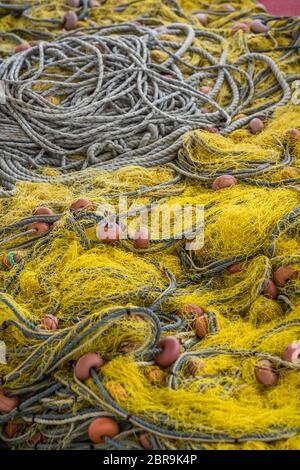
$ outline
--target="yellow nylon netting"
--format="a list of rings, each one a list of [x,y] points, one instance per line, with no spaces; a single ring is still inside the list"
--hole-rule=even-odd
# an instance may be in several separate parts
[[[6,342],[7,364],[0,364],[0,377],[6,378],[0,390],[20,395],[21,399],[36,396],[37,400],[1,422],[1,439],[14,448],[90,448],[86,430],[94,418],[109,415],[120,422],[121,434],[115,438],[125,449],[138,447],[140,431],[147,431],[152,447],[166,449],[300,449],[300,365],[281,359],[287,345],[300,340],[300,251],[299,210],[300,142],[286,135],[289,128],[300,128],[299,105],[289,104],[273,113],[262,133],[253,136],[246,127],[227,136],[201,131],[194,131],[185,135],[179,158],[185,159],[187,148],[196,175],[207,171],[211,179],[220,168],[224,173],[249,167],[258,158],[272,164],[267,171],[255,177],[257,184],[241,180],[234,186],[215,191],[211,189],[211,181],[183,178],[166,187],[159,187],[142,195],[141,189],[171,181],[175,175],[172,168],[161,167],[148,170],[137,167],[127,167],[112,174],[89,171],[79,182],[49,184],[19,183],[14,197],[0,200],[1,255],[3,262],[15,246],[15,241],[6,237],[26,229],[18,226],[8,231],[8,226],[33,215],[36,207],[47,206],[60,215],[58,224],[50,231],[44,246],[39,239],[34,246],[20,248],[25,256],[21,264],[0,269],[1,290],[0,297],[0,340]],[[172,244],[156,244],[156,250],[135,251],[132,242],[122,240],[112,245],[99,241],[95,234],[95,221],[84,216],[70,222],[69,206],[78,196],[89,199],[94,207],[83,210],[82,214],[104,210],[108,203],[117,208],[117,196],[127,194],[130,209],[153,203],[158,204],[204,206],[204,248],[193,253],[184,251],[184,239]],[[183,19],[167,3],[151,0],[133,3],[123,12],[113,10],[126,2],[110,0],[91,12],[89,21],[104,24],[138,19],[145,13],[159,25],[174,22],[196,22],[194,11],[210,8],[217,10],[223,2],[181,0],[180,4],[186,15]],[[139,309],[148,309],[168,287],[170,271],[176,279],[177,287],[158,307],[161,323],[169,326],[161,336],[175,335],[180,341],[183,363],[172,376],[172,368],[161,368],[149,358],[133,354],[146,349],[156,335],[156,326]],[[290,44],[290,32],[280,32],[284,21],[278,21],[269,36],[260,37],[240,32],[232,36],[229,26],[236,21],[237,11],[227,16],[210,14],[208,29],[225,35],[232,60],[249,46],[264,49]],[[84,354],[95,351],[107,361],[97,374],[114,404],[110,402],[93,377],[81,383],[74,378],[73,365]],[[200,340],[195,337],[195,313],[181,313],[182,307],[194,303],[211,315],[217,328],[210,328],[207,336]],[[278,268],[287,265],[294,269],[294,277],[278,290],[277,300],[264,296],[266,284]],[[260,358],[271,360],[279,377],[277,385],[266,386],[256,381],[255,368]],[[61,18],[66,10],[64,1],[43,2],[31,12],[38,18]],[[6,14],[0,17],[0,30],[32,27],[32,21]],[[260,8],[251,1],[242,0],[230,2],[246,19]],[[279,62],[280,69],[298,79],[299,56],[296,52],[292,59]],[[50,313],[59,319],[59,330],[48,331],[42,327],[43,318]],[[191,371],[188,358],[200,360],[203,366],[196,374]],[[288,148],[293,162],[281,166],[283,146]],[[111,318],[118,309],[131,310],[138,307],[134,314]],[[62,387],[43,397],[39,395],[45,388],[57,383]],[[10,54],[13,46],[4,35],[2,49]],[[238,261],[242,263],[239,271],[232,274],[226,268]],[[41,31],[49,31],[47,25],[36,21],[35,26]],[[16,426],[14,436],[9,435],[7,422]],[[53,36],[62,31],[57,24],[51,31]],[[170,327],[178,314],[181,325]],[[130,417],[138,417],[142,423],[133,422],[130,428]],[[275,61],[280,57],[279,51],[270,54]],[[293,214],[287,224],[281,223],[288,214]],[[111,443],[107,442],[94,448],[108,448]],[[209,274],[213,264],[217,266],[217,273]],[[129,218],[134,231],[136,217]],[[46,168],[45,174],[53,174],[55,170]],[[117,408],[116,403],[126,411],[125,415]],[[87,333],[76,343],[82,332]]]

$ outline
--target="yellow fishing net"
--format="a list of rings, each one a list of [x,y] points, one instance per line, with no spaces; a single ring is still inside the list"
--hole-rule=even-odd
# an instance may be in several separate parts
[[[147,445],[155,449],[295,449],[300,450],[300,365],[298,357],[287,358],[286,347],[300,340],[300,244],[299,215],[300,141],[287,134],[290,128],[300,128],[299,104],[289,103],[273,112],[261,133],[253,136],[246,127],[225,135],[198,130],[186,134],[176,163],[149,169],[132,166],[111,173],[89,169],[81,179],[58,183],[18,183],[15,196],[0,200],[0,247],[2,259],[0,305],[0,339],[6,346],[6,363],[0,364],[0,438],[14,449],[89,449],[91,444],[90,427],[96,419],[107,417],[118,422],[120,431],[110,440],[94,441],[94,448],[145,448],[140,433],[146,433]],[[249,48],[260,50],[289,45],[294,24],[285,29],[287,20],[273,20],[272,32],[262,37],[239,31],[233,36],[231,25],[262,10],[251,0],[232,1],[235,12],[219,15],[223,2],[181,0],[179,12],[175,2],[151,1],[135,2],[108,0],[90,11],[89,18],[78,25],[108,24],[133,20],[155,25],[182,22],[197,24],[196,11],[208,10],[207,30],[224,35],[228,52],[233,61]],[[119,196],[127,196],[127,212],[132,232],[139,227],[138,208],[154,205],[158,207],[204,207],[204,246],[196,251],[185,250],[186,239],[176,239],[176,226],[167,240],[151,240],[148,249],[137,249],[133,240],[120,240],[111,244],[96,237],[96,226],[102,216],[114,208],[118,212]],[[31,19],[0,10],[0,28],[4,31],[21,28],[17,36],[26,41],[29,27],[56,36],[62,31],[62,17],[67,10],[65,1],[32,2]],[[211,182],[219,172],[248,171],[258,162],[264,161],[266,170],[238,180],[237,184],[215,191]],[[158,338],[177,337],[181,355],[165,368],[156,361]],[[73,373],[76,362],[91,351],[105,359],[105,364],[83,382]],[[52,226],[32,244],[32,233],[26,233],[30,224],[36,220],[35,210],[41,206],[50,208],[55,215],[44,221]],[[291,76],[291,82],[299,78],[299,52],[282,61],[280,50],[269,53],[284,73]],[[197,333],[197,313],[185,307],[197,305],[205,314],[205,335]],[[267,361],[271,385],[259,380],[257,370],[259,361]],[[86,198],[91,204],[73,214],[68,208],[77,198]],[[15,46],[13,38],[3,35],[2,53],[10,53]],[[255,107],[267,100],[262,91],[272,85],[272,77],[261,84],[262,96],[255,101]],[[278,270],[289,266],[290,274],[282,283],[279,278]],[[224,86],[217,101],[226,103],[228,90]],[[50,27],[41,20],[48,18],[59,20]],[[58,176],[58,170],[45,169],[44,174]],[[56,317],[53,329],[44,320]],[[273,280],[276,293],[267,290]],[[18,264],[14,257],[19,251],[22,258]],[[17,408],[10,403],[15,397]],[[276,88],[271,99],[276,101]]]

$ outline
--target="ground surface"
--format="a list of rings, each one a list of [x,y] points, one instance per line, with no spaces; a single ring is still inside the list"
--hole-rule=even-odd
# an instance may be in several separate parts
[[[288,16],[296,15],[300,15],[300,0],[261,0],[261,3],[263,3],[271,14],[280,15],[290,15]]]

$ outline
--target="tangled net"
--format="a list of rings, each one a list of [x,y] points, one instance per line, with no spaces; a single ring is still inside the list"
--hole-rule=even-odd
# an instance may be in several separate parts
[[[110,174],[100,174],[75,186],[22,183],[16,196],[2,203],[1,219],[3,254],[31,245],[21,262],[10,269],[2,271],[1,317],[2,325],[1,339],[7,344],[7,365],[1,365],[2,389],[21,400],[17,408],[1,416],[2,439],[17,449],[38,448],[91,449],[91,443],[87,435],[88,428],[97,419],[104,416],[116,419],[120,427],[118,436],[93,445],[97,448],[140,448],[146,445],[156,449],[299,448],[299,364],[281,359],[286,346],[299,338],[299,193],[291,189],[249,188],[239,185],[213,193],[199,184],[185,186],[183,180],[175,181],[172,172],[163,169],[147,170],[133,167],[119,170],[112,179]],[[111,246],[96,239],[95,228],[102,215],[92,207],[106,207],[108,202],[113,204],[118,193],[129,194],[131,221],[136,221],[133,211],[150,204],[205,204],[205,248],[192,254],[185,251],[184,240],[166,240],[158,245],[153,242],[145,250],[137,250],[132,241],[122,240]],[[179,340],[181,352],[176,362],[169,369],[156,365],[157,344],[161,338],[171,335]],[[74,365],[83,355],[95,351],[106,361],[99,371],[91,372],[91,378],[82,383],[74,374]],[[279,267],[291,265],[297,275],[282,287],[278,287],[277,301],[263,295],[270,279]],[[257,382],[254,371],[257,361],[267,359],[271,361],[280,377],[277,386],[267,387]],[[24,235],[24,227],[35,221],[56,224],[37,243],[31,234]],[[208,317],[207,334],[201,340],[195,333],[196,312],[185,307],[200,305]],[[94,206],[72,213],[67,208],[82,189]],[[56,211],[54,216],[31,216],[38,205],[46,205]],[[44,319],[50,315],[58,319],[60,329],[53,331],[45,330]],[[228,268],[243,260],[242,267],[231,275]],[[17,428],[15,436],[6,437],[12,426]],[[11,237],[23,233],[19,240]]]
[[[285,78],[272,60],[266,56],[252,53],[241,56],[235,64],[229,65],[226,61],[226,50],[222,48],[223,38],[215,34],[194,28],[186,24],[176,24],[161,28],[159,32],[146,28],[125,24],[98,29],[88,34],[83,31],[65,36],[53,43],[43,43],[3,61],[0,70],[0,78],[4,84],[5,104],[1,108],[0,121],[3,127],[1,138],[1,183],[11,196],[16,181],[49,181],[54,179],[40,174],[40,169],[46,166],[52,166],[67,173],[71,170],[91,167],[112,170],[131,164],[148,167],[169,162],[175,159],[182,144],[182,135],[193,129],[220,129],[224,134],[243,125],[259,115],[270,112],[277,106],[285,104],[290,99],[290,88]],[[256,59],[268,65],[268,69],[282,91],[279,97],[231,124],[233,116],[247,108],[255,96],[254,77],[239,68],[245,63],[247,69]],[[203,47],[203,40],[212,48],[220,49],[218,58]],[[210,93],[206,95],[204,85],[208,78],[213,85]],[[223,99],[217,96],[223,87],[231,94]],[[191,64],[184,60],[184,55],[192,55]],[[180,68],[191,69],[191,73],[184,73]],[[175,39],[183,34],[184,38],[180,43]],[[244,79],[239,83],[233,73]],[[211,106],[211,111],[203,106]],[[263,160],[259,165],[265,167]]]
[[[6,345],[7,364],[0,364],[0,439],[13,449],[300,449],[299,382],[300,289],[299,222],[300,142],[289,129],[300,129],[298,105],[289,102],[290,86],[297,78],[298,44],[291,33],[299,27],[299,19],[270,17],[252,2],[232,2],[236,10],[225,15],[221,4],[208,10],[203,2],[190,2],[175,3],[139,2],[107,16],[125,24],[103,28],[90,23],[81,25],[84,29],[59,36],[53,43],[44,42],[3,61],[0,68],[8,96],[2,117],[1,180],[5,197],[0,200],[1,259],[0,338]],[[204,248],[191,252],[186,247],[186,240],[176,237],[176,226],[168,238],[150,239],[147,246],[139,249],[134,239],[140,213],[151,206],[161,210],[175,206],[204,206]],[[107,223],[112,206],[117,209],[119,196],[127,196],[130,207],[117,216],[118,225],[127,214],[131,229],[129,239],[108,243],[96,236],[96,225]],[[272,25],[268,34],[256,34],[240,31],[233,35],[231,25],[252,15]],[[118,87],[128,93],[116,100],[116,108],[106,108],[100,83],[108,89],[110,102]],[[235,177],[235,185],[218,190],[211,189],[216,176]],[[133,89],[117,76],[129,59],[137,71],[130,70]],[[262,132],[252,135],[246,125],[256,116],[264,123]],[[197,9],[208,14],[208,26],[200,28],[191,12]],[[112,3],[90,11],[90,20],[103,13]],[[91,352],[87,375],[78,367]],[[87,204],[77,210],[69,209],[80,196]],[[95,71],[105,63],[102,83]],[[170,346],[172,354],[165,363],[162,355]],[[111,143],[103,130],[100,125],[110,127]],[[140,11],[139,25],[128,24]],[[132,108],[139,112],[137,121],[132,121]],[[46,206],[50,211],[35,213],[39,206]],[[110,427],[109,432],[101,433],[103,422]],[[189,233],[196,232],[194,216]],[[108,57],[119,55],[118,65]],[[153,96],[162,100],[153,108]],[[208,94],[200,90],[202,86],[210,87]],[[186,50],[191,33],[196,35]],[[54,2],[58,13],[62,2]],[[152,28],[168,24],[158,32]]]

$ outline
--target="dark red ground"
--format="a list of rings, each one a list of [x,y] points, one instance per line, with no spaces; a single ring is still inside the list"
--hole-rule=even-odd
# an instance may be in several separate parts
[[[276,15],[293,16],[300,16],[300,0],[260,0],[260,3],[263,3],[266,7],[267,8],[269,13]]]

